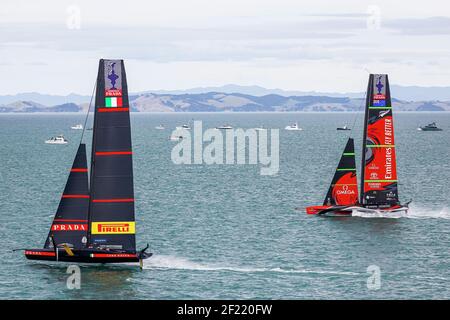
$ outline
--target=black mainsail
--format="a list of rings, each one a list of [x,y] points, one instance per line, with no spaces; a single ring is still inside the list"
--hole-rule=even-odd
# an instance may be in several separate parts
[[[43,249],[26,249],[25,254],[28,259],[79,262],[96,262],[100,263],[141,261],[153,255],[145,252],[148,247],[136,252],[132,149],[128,91],[123,60],[103,60],[99,61],[99,67],[96,88],[90,180],[89,186],[85,144],[80,144],[62,199]]]
[[[88,222],[89,195],[88,182],[88,173],[85,144],[80,144],[77,151],[71,170],[56,213],[43,248],[54,248],[54,245],[60,246],[65,244],[72,248],[80,249],[85,247],[87,242]]]
[[[95,101],[96,103],[94,118],[94,131],[92,148],[91,173],[91,181],[90,185],[91,199],[89,214],[90,234],[88,241],[90,247],[97,248],[123,249],[132,252],[136,252],[135,237],[135,224],[132,153],[129,106],[125,69],[122,60],[100,60]]]

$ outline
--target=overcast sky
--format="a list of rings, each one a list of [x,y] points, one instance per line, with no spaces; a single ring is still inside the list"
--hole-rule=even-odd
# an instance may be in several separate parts
[[[90,94],[95,80],[99,58],[124,58],[130,91],[137,91],[161,89],[184,89],[201,86],[217,86],[231,83],[292,90],[338,92],[358,92],[366,90],[367,72],[389,74],[391,83],[406,85],[435,86],[450,86],[450,2],[441,0],[388,0],[384,1],[348,0],[312,0],[145,0],[72,1],[60,0],[36,1],[2,0],[0,11],[0,72],[2,76],[0,94],[35,91],[40,93],[65,94],[71,93]]]

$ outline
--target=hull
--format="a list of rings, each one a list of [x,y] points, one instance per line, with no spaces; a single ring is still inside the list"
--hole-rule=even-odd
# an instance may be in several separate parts
[[[395,213],[407,213],[408,209],[408,205],[398,205],[390,207],[367,207],[355,205],[349,206],[326,206],[323,205],[319,206],[311,206],[306,208],[307,215],[316,215],[320,216],[333,217],[352,216],[353,211],[363,212],[362,213],[387,215]]]
[[[442,129],[438,128],[429,128],[421,127],[417,129],[420,131],[442,131]]]
[[[72,256],[70,255],[64,250],[59,249],[57,253],[53,250],[49,249],[25,249],[25,257],[30,260],[56,261],[82,263],[115,263],[138,262],[142,259],[149,258],[152,254],[143,253],[140,257],[138,253],[110,252],[103,250],[92,250],[88,249],[78,250],[72,250],[73,254]]]

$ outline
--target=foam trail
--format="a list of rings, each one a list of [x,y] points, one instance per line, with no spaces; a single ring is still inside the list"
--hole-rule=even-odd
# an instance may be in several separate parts
[[[384,213],[380,212],[374,213],[361,212],[353,209],[352,216],[366,218],[392,218],[396,219],[400,218],[421,219],[441,219],[450,220],[450,209],[446,207],[440,209],[431,209],[414,205],[411,205],[407,213],[403,212],[393,213]]]
[[[270,272],[287,273],[302,273],[319,274],[342,275],[358,275],[360,273],[319,270],[295,269],[268,268],[235,267],[218,265],[202,264],[193,262],[185,258],[163,255],[155,255],[144,261],[144,269],[178,269],[202,271],[224,271],[250,273]]]

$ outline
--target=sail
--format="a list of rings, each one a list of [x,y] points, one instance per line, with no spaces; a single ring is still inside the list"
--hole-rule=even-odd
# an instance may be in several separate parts
[[[123,60],[103,60],[99,62],[95,104],[90,184],[91,198],[89,212],[89,232],[88,247],[102,249],[116,249],[135,253],[135,219],[131,136],[129,106],[126,77]]]
[[[370,74],[366,102],[364,134],[363,141],[362,174],[361,181],[361,203],[368,206],[375,206],[379,207],[395,205],[399,203],[398,199],[397,182],[396,159],[393,118],[389,84],[388,77],[386,74]]]
[[[60,202],[45,243],[44,248],[53,248],[54,244],[59,246],[65,243],[70,247],[77,249],[85,247],[88,228],[88,212],[89,202],[88,179],[88,173],[86,155],[86,149],[85,144],[80,144],[75,158]]]
[[[358,201],[358,191],[356,169],[354,145],[354,139],[349,138],[345,147],[334,176],[324,201],[324,205],[355,205]]]

